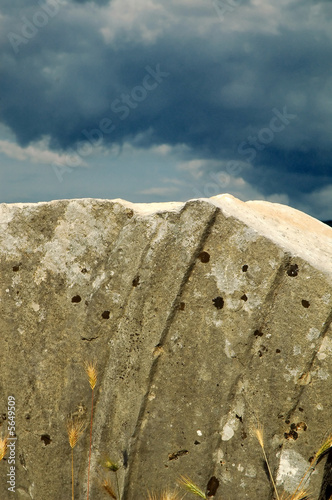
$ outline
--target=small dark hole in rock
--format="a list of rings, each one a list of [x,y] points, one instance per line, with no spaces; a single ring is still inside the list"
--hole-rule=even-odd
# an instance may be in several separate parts
[[[294,265],[290,265],[287,271],[288,276],[294,277],[298,275],[298,272],[299,268],[297,264],[292,264]]]
[[[297,409],[301,412],[303,412],[304,411],[302,407],[300,407]]]
[[[184,302],[180,302],[179,306],[179,310],[183,311],[185,308],[185,303]]]
[[[135,288],[136,287],[140,284],[140,278],[141,277],[137,276],[133,279],[132,284]]]
[[[282,351],[280,349],[276,349],[276,353],[280,353]]]
[[[261,337],[263,336],[263,332],[260,330],[255,330],[254,335],[257,337]]]
[[[243,421],[242,416],[240,416],[236,414],[236,418],[240,420],[241,423],[243,423]]]
[[[302,306],[306,308],[309,308],[310,304],[309,301],[305,300],[302,300]]]
[[[245,272],[247,272],[248,268],[248,265],[243,265],[242,267],[242,271]]]
[[[284,433],[284,437],[288,440],[296,440],[298,437],[298,433],[294,430],[292,430],[288,433]]]
[[[102,318],[105,319],[109,319],[110,315],[110,311],[104,311],[102,314]]]
[[[188,454],[190,452],[187,450],[179,450],[179,451],[172,453],[168,455],[169,460],[176,460],[180,457]]]
[[[204,251],[202,251],[199,255],[199,257],[202,263],[208,263],[210,259],[210,257],[209,253],[208,253]]]
[[[290,420],[288,419],[284,421],[286,422],[284,423],[289,424],[290,422]]]
[[[41,437],[41,441],[43,441],[45,445],[45,446],[50,444],[52,441],[49,435],[47,434],[43,434]]]
[[[211,300],[214,302],[214,306],[218,309],[222,309],[224,305],[224,299],[221,297],[219,296],[214,299]]]
[[[87,273],[89,271],[85,268],[84,268],[80,271],[83,273]]]
[[[13,271],[15,272],[19,271],[19,266],[13,266]]]
[[[29,414],[26,414],[25,417],[26,420],[30,420],[30,418],[31,418]]]
[[[246,301],[248,300],[248,296],[247,298],[246,294],[245,294],[241,296],[241,300]]]
[[[306,431],[307,429],[307,424],[304,422],[298,422],[295,429],[298,431],[298,430],[303,431],[301,430]]]
[[[128,461],[129,459],[127,450],[123,450],[122,452],[123,460],[123,465],[125,469],[126,469],[128,465]]]
[[[73,302],[71,303],[77,303],[81,302],[82,299],[81,298],[79,295],[75,295],[77,296],[72,297],[71,301]]]
[[[202,444],[198,441],[196,440],[195,439],[194,444],[197,445]]]
[[[214,476],[212,476],[208,482],[207,487],[207,495],[208,497],[212,497],[215,496],[216,493],[219,486],[219,480]]]

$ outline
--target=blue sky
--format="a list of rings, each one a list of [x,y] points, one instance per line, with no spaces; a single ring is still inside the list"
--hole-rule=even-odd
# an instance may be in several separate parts
[[[322,220],[332,219],[332,2],[313,0],[94,0],[1,0],[0,13],[0,202],[46,201],[53,199],[89,197],[126,199],[133,202],[181,201],[228,192],[243,200],[260,199],[287,204]]]

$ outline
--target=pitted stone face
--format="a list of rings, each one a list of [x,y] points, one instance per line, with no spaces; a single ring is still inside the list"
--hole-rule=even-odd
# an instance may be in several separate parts
[[[328,429],[331,410],[328,395],[332,393],[331,361],[332,357],[332,229],[303,213],[281,205],[264,202],[242,202],[227,194],[212,198],[159,204],[134,204],[121,200],[79,199],[33,204],[0,205],[0,361],[1,367],[0,434],[5,435],[9,420],[8,397],[15,399],[17,494],[24,498],[48,500],[71,497],[71,454],[66,427],[68,415],[90,417],[91,391],[84,369],[84,362],[95,360],[99,374],[94,392],[90,498],[103,500],[99,462],[106,455],[119,464],[118,479],[122,500],[133,500],[175,485],[180,475],[189,476],[213,498],[269,498],[271,490],[254,430],[258,424],[263,424],[265,445],[278,488],[290,494]],[[85,498],[90,435],[86,428],[75,449],[76,498]],[[310,490],[319,493],[325,468],[318,466],[310,478]],[[0,500],[12,500],[5,474],[0,475]],[[0,463],[5,473],[9,463]]]

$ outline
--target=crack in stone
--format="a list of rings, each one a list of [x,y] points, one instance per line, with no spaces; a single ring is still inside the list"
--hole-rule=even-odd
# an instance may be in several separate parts
[[[177,296],[176,296],[170,309],[170,312],[166,320],[165,325],[160,337],[159,344],[157,344],[162,346],[165,342],[168,333],[173,323],[173,320],[177,312],[183,291],[193,270],[198,257],[201,252],[215,222],[219,209],[216,208],[207,222],[205,230],[202,234],[195,251],[194,251],[186,272],[183,276]],[[135,457],[135,451],[138,445],[138,441],[148,402],[148,398],[158,366],[159,356],[153,360],[151,367],[147,386],[147,390],[142,400],[141,406],[137,420],[135,429],[132,436],[132,441],[129,446],[129,452]],[[126,499],[131,481],[132,466],[128,468],[125,478],[122,498]],[[189,204],[186,204],[181,213],[186,209]]]

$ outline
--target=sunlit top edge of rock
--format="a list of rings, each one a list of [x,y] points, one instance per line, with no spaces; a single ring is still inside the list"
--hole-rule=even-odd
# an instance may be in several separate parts
[[[242,222],[259,234],[273,241],[284,250],[311,263],[315,267],[332,275],[332,228],[305,213],[285,205],[263,201],[250,201],[244,202],[227,193],[208,198],[201,198],[187,201],[194,202],[203,202],[211,204],[219,208],[226,217],[232,217]],[[168,212],[180,212],[187,202],[139,203],[134,203],[121,199],[77,198],[79,199],[56,200],[47,202],[29,203],[0,204],[0,224],[2,218],[7,219],[3,213],[17,209],[39,207],[43,205],[55,205],[59,203],[84,204],[89,202],[104,203],[117,203],[131,210],[139,216],[152,216],[159,213]]]

